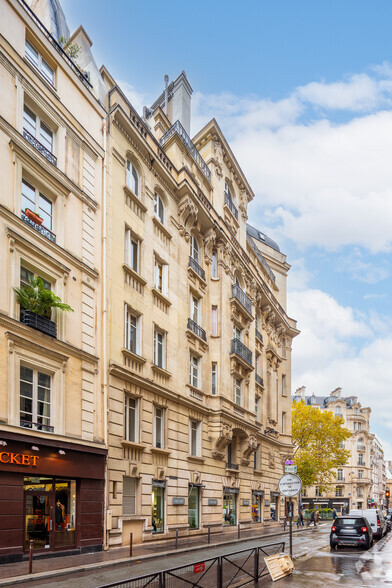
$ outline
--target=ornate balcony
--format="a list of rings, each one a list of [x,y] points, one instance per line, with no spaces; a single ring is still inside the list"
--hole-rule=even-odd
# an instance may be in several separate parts
[[[225,205],[227,206],[231,213],[238,222],[238,210],[229,194],[226,191],[225,193],[225,197],[224,202],[225,200]]]
[[[366,450],[366,446],[363,444],[357,444],[357,451],[360,452],[365,452]]]
[[[40,331],[52,337],[57,338],[57,326],[55,322],[46,317],[37,314],[29,310],[21,309],[20,314],[20,322],[32,328]]]
[[[251,316],[252,314],[252,303],[248,296],[245,293],[240,287],[238,284],[233,284],[232,287],[232,294],[233,298],[234,298],[240,302],[240,303]]]
[[[207,341],[206,333],[204,329],[200,327],[197,323],[195,323],[192,319],[188,318],[187,328],[204,341]]]
[[[257,328],[255,331],[255,335],[257,339],[261,342],[263,342],[263,337],[259,330]]]
[[[190,255],[189,260],[189,266],[201,279],[205,281],[205,271]]]
[[[264,387],[264,385],[263,378],[257,374],[255,376],[255,380],[257,384],[258,384],[262,387]]]
[[[56,243],[56,235],[44,226],[42,225],[38,225],[28,218],[24,211],[21,211],[21,217],[24,222],[25,222],[42,235],[54,243]]]
[[[232,354],[236,354],[238,356],[249,365],[253,367],[252,360],[252,353],[238,338],[234,338],[233,340],[232,338],[231,352]]]
[[[51,163],[57,167],[57,158],[42,144],[32,135],[25,129],[23,129],[23,135],[26,140],[40,153]]]
[[[161,137],[160,141],[160,145],[164,146],[167,141],[173,136],[177,134],[198,166],[209,182],[211,181],[211,172],[207,165],[200,154],[182,125],[178,119],[167,132]]]
[[[30,421],[21,419],[20,422],[20,426],[23,427],[35,430],[38,430],[53,433],[54,431],[54,427],[40,423],[34,423]]]

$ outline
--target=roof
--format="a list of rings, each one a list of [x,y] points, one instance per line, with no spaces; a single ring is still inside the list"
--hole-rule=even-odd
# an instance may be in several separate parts
[[[247,243],[248,243],[258,259],[265,270],[274,283],[275,283],[275,276],[273,272],[269,266],[266,260],[262,254],[249,234],[247,232]]]
[[[247,232],[250,236],[277,251],[280,252],[280,249],[276,242],[274,241],[270,238],[264,233],[253,227],[251,225],[247,224]]]
[[[315,406],[328,406],[329,402],[337,400],[337,397],[331,397],[330,395],[326,396],[317,396],[315,395],[302,397],[301,395],[293,395],[293,400],[299,399],[299,401],[304,400],[306,405]],[[355,398],[355,397],[350,396],[348,397],[341,397],[340,400],[345,402],[349,408],[351,406],[350,399]],[[311,399],[314,399],[312,403]]]

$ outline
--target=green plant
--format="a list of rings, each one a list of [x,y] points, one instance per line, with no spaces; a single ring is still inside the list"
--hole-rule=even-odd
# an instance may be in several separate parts
[[[17,298],[18,304],[25,310],[31,311],[39,315],[51,319],[51,308],[58,308],[64,311],[73,311],[73,309],[68,305],[62,302],[61,299],[50,290],[46,289],[43,280],[39,277],[29,278],[30,286],[24,285],[19,288],[14,288]]]
[[[70,58],[74,61],[78,58],[81,48],[77,43],[73,42],[70,43],[68,39],[62,36],[59,39],[59,43],[60,45]]]
[[[37,213],[33,210],[29,208],[25,208],[25,214],[27,210],[28,210],[34,214],[36,216],[42,219],[43,217],[39,214]]]

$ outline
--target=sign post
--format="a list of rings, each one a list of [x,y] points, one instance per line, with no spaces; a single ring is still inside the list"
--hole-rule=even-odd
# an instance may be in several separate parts
[[[302,486],[302,482],[300,478],[295,474],[285,474],[279,481],[278,485],[280,493],[289,498],[289,531],[290,553],[290,557],[292,557],[292,528],[293,508],[292,497],[300,493]]]

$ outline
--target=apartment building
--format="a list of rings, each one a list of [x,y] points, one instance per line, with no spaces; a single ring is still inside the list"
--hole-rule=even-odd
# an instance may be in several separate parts
[[[104,146],[102,130],[105,112],[86,74],[76,66],[58,44],[60,36],[70,37],[61,10],[56,2],[35,2],[47,26],[37,16],[22,0],[0,0],[0,155],[1,176],[0,197],[0,244],[3,287],[0,296],[0,562],[22,559],[33,539],[35,552],[80,552],[103,548],[104,485],[106,453],[104,421],[104,405],[101,389],[99,362],[102,333],[99,318],[101,314],[101,285],[102,189]],[[56,308],[43,316],[19,304],[14,288],[26,285],[39,276],[46,290],[50,290],[74,310],[65,313]]]
[[[323,492],[318,488],[307,488],[303,494],[302,502],[305,508],[336,508],[337,512],[341,513],[344,507],[346,514],[350,508],[365,508],[378,504],[374,496],[372,456],[374,436],[370,431],[370,407],[363,407],[356,396],[343,397],[341,388],[337,388],[327,396],[306,395],[306,387],[297,388],[292,400],[298,402],[302,401],[311,406],[330,411],[343,418],[344,425],[351,433],[351,437],[344,442],[345,449],[351,452],[348,462],[337,469],[335,484],[332,492]]]
[[[372,446],[370,451],[372,472],[372,492],[371,499],[379,506],[384,506],[386,503],[386,496],[385,498],[387,476],[386,463],[384,457],[384,451],[378,438],[375,436],[372,441]]]

